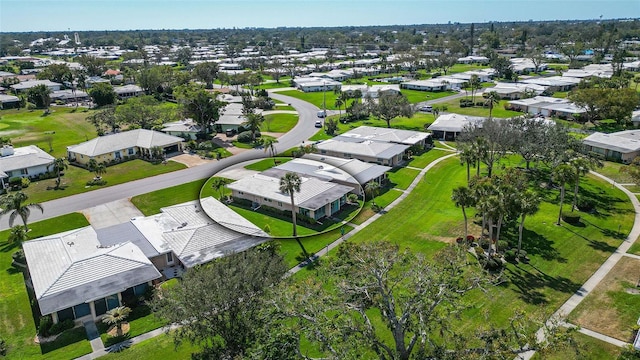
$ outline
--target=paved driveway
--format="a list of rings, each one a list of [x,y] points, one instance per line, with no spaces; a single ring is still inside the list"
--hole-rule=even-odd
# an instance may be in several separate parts
[[[107,227],[127,222],[134,217],[144,216],[127,198],[118,200],[96,206],[83,210],[82,212],[94,228],[98,229]]]

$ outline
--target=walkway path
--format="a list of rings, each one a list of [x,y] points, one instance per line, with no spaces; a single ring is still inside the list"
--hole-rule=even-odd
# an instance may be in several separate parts
[[[566,318],[584,299],[588,294],[592,292],[623,256],[629,256],[626,252],[640,235],[640,202],[634,194],[613,180],[595,172],[590,173],[615,186],[626,194],[632,202],[635,210],[635,215],[634,224],[628,236],[616,250],[597,270],[552,316],[553,319],[559,319]],[[536,351],[528,351],[518,356],[517,359],[530,360]],[[620,341],[608,341],[609,337],[602,335],[598,339],[620,346]],[[536,334],[539,340],[544,340],[544,329],[541,328]],[[584,333],[588,335],[595,334],[594,331]]]
[[[94,321],[88,321],[83,323],[86,333],[87,333],[87,337],[90,342],[91,346],[93,352],[103,351],[105,348],[99,333],[96,325]]]
[[[99,349],[93,348],[93,342],[92,345],[93,352],[75,359],[77,360],[88,360],[95,359],[108,354],[116,349],[120,349],[123,347],[129,347],[133,345],[137,344],[141,342],[158,336],[168,331],[172,330],[176,328],[176,326],[169,326],[167,327],[159,328],[132,338],[120,343],[112,345],[106,348],[102,344],[102,348]],[[102,342],[100,339],[100,345]],[[95,327],[95,324],[92,325]]]
[[[454,153],[439,158],[433,161],[423,169],[421,171],[406,190],[402,191],[402,194],[382,211],[377,213],[359,225],[352,224],[354,229],[337,240],[325,247],[326,251],[316,253],[312,258],[313,262],[323,255],[327,255],[329,251],[339,246],[343,242],[356,234],[373,222],[382,216],[389,210],[396,206],[410,194],[429,170],[442,161],[443,161],[458,154]],[[288,272],[289,276],[298,272],[308,265],[308,260],[299,264]]]

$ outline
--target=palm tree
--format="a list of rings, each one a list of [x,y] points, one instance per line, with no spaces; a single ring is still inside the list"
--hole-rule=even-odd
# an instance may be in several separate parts
[[[341,97],[337,97],[334,104],[339,110],[339,120],[341,117],[341,108],[344,103],[343,99]]]
[[[56,158],[52,163],[47,166],[48,170],[52,165],[56,173],[57,178],[56,180],[56,184],[55,188],[57,189],[60,187],[61,179],[61,171],[67,169],[68,167],[67,163],[65,158]]]
[[[517,253],[518,258],[521,250],[523,229],[524,224],[526,216],[535,214],[539,209],[540,199],[536,193],[529,190],[521,193],[518,199],[517,205],[521,220],[520,219]]]
[[[467,145],[463,145],[459,147],[462,149],[460,153],[460,161],[462,164],[466,164],[467,179],[467,183],[470,184],[470,169],[473,163],[474,166],[477,160],[476,155],[472,146]]]
[[[117,330],[117,335],[118,337],[122,336],[122,324],[127,317],[128,317],[131,312],[131,308],[124,306],[120,306],[106,312],[102,320],[104,324],[105,323],[111,325],[115,325]]]
[[[287,172],[280,180],[280,192],[290,195],[293,229],[293,236],[297,238],[296,212],[295,210],[294,193],[296,192],[300,192],[301,180],[299,176],[295,173],[291,172]]]
[[[375,201],[375,197],[377,196],[380,189],[380,183],[379,183],[375,181],[371,181],[366,184],[364,189],[366,193],[370,196],[372,201],[372,205],[375,207],[376,206]]]
[[[560,186],[560,204],[558,219],[556,225],[560,225],[562,216],[563,205],[565,194],[565,186],[567,182],[572,180],[574,176],[574,172],[571,166],[566,164],[562,164],[555,169],[553,173],[553,177],[554,181],[558,182]]]
[[[21,244],[28,239],[27,232],[25,231],[25,227],[22,225],[16,225],[11,228],[8,238],[8,242],[10,243],[14,243]]]
[[[277,152],[277,150],[275,146],[278,142],[278,140],[274,138],[268,137],[264,140],[263,144],[265,152],[269,151],[272,157],[273,157],[274,165],[276,165],[276,161],[275,156]]]
[[[256,134],[260,129],[260,127],[264,121],[264,117],[260,114],[250,113],[247,116],[246,121],[242,123],[242,125],[250,130],[252,134],[252,141],[255,142],[256,138]]]
[[[219,194],[221,202],[224,194],[224,187],[231,181],[227,179],[222,177],[214,177],[211,184],[212,188],[216,190]]]
[[[474,75],[471,76],[469,83],[471,90],[473,106],[475,106],[475,91],[481,88],[481,84],[480,80],[478,76],[474,74]]]
[[[103,163],[99,163],[94,159],[90,159],[87,166],[89,171],[95,172],[94,173],[97,179],[100,179],[102,175],[106,173],[106,167]]]
[[[493,118],[492,117],[492,113],[494,106],[495,105],[499,103],[500,99],[500,97],[498,93],[494,91],[490,91],[487,95],[485,99],[485,103],[489,108],[489,119]]]
[[[464,219],[464,238],[466,241],[468,234],[468,221],[465,208],[475,205],[475,200],[472,192],[470,188],[463,186],[461,186],[454,189],[451,197],[457,207],[461,207]]]
[[[569,165],[573,168],[574,172],[574,176],[573,180],[574,184],[574,197],[572,207],[572,213],[578,206],[578,201],[580,178],[585,175],[592,169],[596,167],[601,167],[602,163],[596,159],[587,158],[585,157],[579,156],[574,158],[569,161]]]
[[[22,204],[29,198],[26,194],[20,191],[3,196],[0,200],[0,217],[9,213],[9,226],[13,227],[14,221],[19,216],[22,220],[25,232],[29,231],[27,223],[27,220],[30,215],[31,209],[39,209],[43,214],[44,210],[40,203],[36,203]]]

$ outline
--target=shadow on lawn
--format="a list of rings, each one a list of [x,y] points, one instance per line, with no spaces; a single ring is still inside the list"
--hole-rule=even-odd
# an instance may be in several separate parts
[[[603,241],[590,239],[579,233],[575,231],[565,224],[563,224],[562,227],[571,233],[587,241],[589,246],[596,250],[608,253],[612,253],[618,248],[615,246],[613,246]]]
[[[509,282],[515,286],[520,297],[525,302],[536,305],[546,305],[549,301],[546,296],[542,291],[545,288],[566,293],[574,293],[581,285],[566,277],[560,276],[554,277],[549,275],[532,265],[522,265],[531,267],[534,271],[529,271],[517,264],[512,270],[511,266],[506,268],[505,273],[509,278]]]
[[[523,231],[523,249],[527,251],[531,255],[538,255],[543,259],[549,261],[554,260],[563,263],[567,262],[567,259],[561,256],[559,252],[554,247],[554,242],[550,240],[546,237],[534,231],[525,228]]]

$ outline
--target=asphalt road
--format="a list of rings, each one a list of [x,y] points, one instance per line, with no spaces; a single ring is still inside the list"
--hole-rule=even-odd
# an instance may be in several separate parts
[[[267,157],[269,154],[262,149],[253,149],[215,162],[122,184],[54,200],[42,203],[45,213],[41,213],[37,210],[32,210],[29,219],[31,223],[82,210],[106,203],[158,190],[209,177],[219,171],[240,162]],[[276,147],[277,151],[283,151],[298,145],[316,133],[318,129],[314,127],[319,109],[310,103],[294,98],[274,93],[269,93],[272,98],[291,104],[299,113],[299,121],[293,129],[279,138]],[[8,216],[3,216],[0,220],[0,230],[9,229]],[[19,224],[21,220],[16,220],[15,224]],[[105,178],[108,180],[108,173]]]

